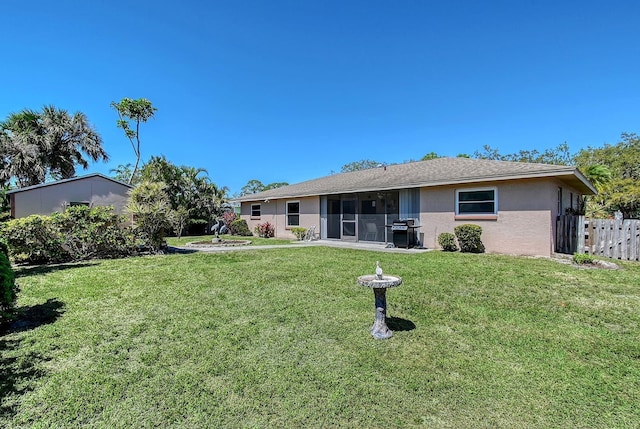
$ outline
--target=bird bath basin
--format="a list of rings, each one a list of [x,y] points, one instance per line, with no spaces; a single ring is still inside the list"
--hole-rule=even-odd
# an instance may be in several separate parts
[[[374,323],[371,329],[372,336],[377,339],[383,339],[390,338],[394,333],[386,326],[386,291],[388,288],[397,287],[402,284],[402,278],[397,276],[378,274],[372,275],[364,275],[359,277],[357,281],[361,286],[367,287],[373,289],[375,300],[376,314]]]

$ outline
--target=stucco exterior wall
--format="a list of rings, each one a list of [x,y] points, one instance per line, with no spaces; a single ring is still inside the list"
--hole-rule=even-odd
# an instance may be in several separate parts
[[[286,206],[287,202],[296,201],[300,203],[300,227],[309,228],[316,225],[316,234],[319,234],[320,216],[320,196],[276,200],[272,200],[265,202],[241,202],[241,218],[246,220],[250,230],[253,231],[256,226],[263,223],[268,222],[275,226],[275,237],[285,239],[296,239],[295,235],[291,232],[290,228],[286,226]],[[260,204],[261,212],[260,217],[251,217],[251,208],[252,204]]]
[[[444,231],[453,233],[456,226],[469,223],[481,226],[483,230],[482,239],[487,252],[550,257],[555,250],[556,219],[559,213],[564,214],[567,208],[578,209],[579,192],[554,178],[545,178],[475,183],[460,185],[425,187],[420,189],[420,223],[421,227],[418,231],[426,248],[438,249],[437,236]],[[294,236],[286,226],[286,202],[291,201],[300,201],[300,226],[307,228],[316,225],[316,234],[321,235],[320,226],[320,196],[303,198],[274,200],[252,203],[261,205],[261,214],[259,218],[251,217],[251,202],[241,202],[241,215],[247,222],[252,231],[258,223],[269,222],[276,226],[276,237],[294,239]],[[495,188],[497,192],[498,207],[496,215],[486,216],[456,216],[456,191],[476,188]],[[558,204],[561,196],[562,203]]]
[[[550,256],[555,247],[555,224],[558,211],[558,188],[563,187],[562,198],[568,208],[570,192],[574,193],[574,207],[577,200],[577,192],[552,179],[485,183],[478,185],[451,186],[435,188],[423,188],[421,194],[421,233],[424,233],[424,246],[438,249],[437,238],[441,232],[453,232],[456,226],[468,223],[479,225],[483,230],[481,237],[487,252],[543,256]],[[496,187],[498,197],[498,209],[497,216],[455,216],[455,191],[475,187]]]
[[[15,218],[25,217],[34,214],[48,215],[54,212],[62,212],[68,203],[75,202],[88,202],[92,206],[113,206],[116,213],[124,214],[128,196],[127,192],[130,188],[124,185],[97,176],[40,187],[15,193],[11,195],[12,213]]]

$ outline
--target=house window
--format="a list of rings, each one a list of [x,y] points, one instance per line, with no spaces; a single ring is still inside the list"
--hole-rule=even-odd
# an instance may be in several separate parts
[[[290,201],[286,203],[286,211],[287,227],[295,227],[300,225],[300,205],[299,201]]]
[[[569,208],[571,212],[572,211],[574,210],[574,196],[573,192],[570,192],[570,204]]]
[[[563,200],[563,195],[562,188],[560,187],[558,187],[558,203],[557,201],[558,206],[557,211],[558,209],[557,215],[559,216],[563,214],[563,203],[562,198]]]
[[[251,218],[260,218],[261,214],[261,205],[259,204],[252,204],[251,207]]]
[[[90,202],[69,202],[68,205],[69,207],[80,206],[85,206],[89,207],[90,206]]]
[[[493,215],[497,214],[497,188],[476,188],[478,189],[456,190],[456,214],[461,215],[474,215],[478,214],[485,215]]]

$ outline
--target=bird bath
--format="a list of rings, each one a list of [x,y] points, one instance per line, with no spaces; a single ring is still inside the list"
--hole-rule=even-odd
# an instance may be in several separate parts
[[[383,339],[390,338],[394,333],[386,326],[386,289],[402,285],[402,278],[397,276],[387,275],[383,275],[381,270],[378,265],[376,271],[380,274],[370,275],[364,275],[359,277],[357,281],[361,286],[372,288],[374,293],[376,312],[375,321],[371,329],[372,336],[377,339]]]

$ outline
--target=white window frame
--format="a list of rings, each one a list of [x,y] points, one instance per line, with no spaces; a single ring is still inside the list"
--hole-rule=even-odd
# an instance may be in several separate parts
[[[261,204],[257,203],[258,204],[251,204],[250,209],[250,217],[253,219],[259,219],[261,216]],[[256,210],[258,214],[254,214],[254,213]],[[257,210],[256,208],[257,206]]]
[[[492,216],[497,215],[498,211],[498,191],[497,187],[483,187],[481,188],[466,188],[456,189],[455,204],[455,214],[459,216],[484,216],[482,215]],[[463,213],[460,213],[460,203],[459,197],[460,193],[473,192],[477,192],[480,191],[494,191],[494,196],[493,200],[489,200],[468,202],[469,203],[488,202],[494,202],[494,211],[492,212]],[[466,202],[462,202],[462,204],[468,203]]]
[[[299,227],[300,225],[300,201],[298,200],[292,200],[290,201],[286,201],[285,205],[286,213],[285,212],[286,220],[286,226],[287,228],[292,227]],[[289,213],[289,205],[297,202],[298,206],[298,212],[296,213]],[[298,224],[294,225],[290,224],[289,221],[289,216],[291,215],[297,215],[298,217]]]

